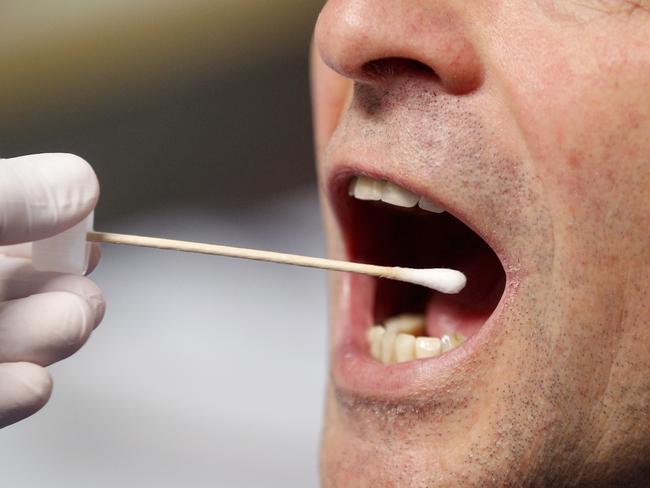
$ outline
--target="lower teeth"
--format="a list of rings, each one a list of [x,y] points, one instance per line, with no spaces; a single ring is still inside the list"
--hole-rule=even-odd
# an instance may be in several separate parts
[[[444,335],[440,338],[424,336],[425,321],[424,316],[413,314],[403,314],[386,320],[384,325],[375,325],[368,330],[367,337],[370,348],[370,353],[373,358],[385,364],[401,363],[415,360],[435,357],[460,345],[466,338],[459,333]]]

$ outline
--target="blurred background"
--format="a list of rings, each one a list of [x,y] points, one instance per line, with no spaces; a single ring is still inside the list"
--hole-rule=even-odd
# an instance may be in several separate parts
[[[93,164],[103,191],[96,215],[97,230],[135,233],[317,255],[323,252],[312,151],[307,63],[310,35],[322,1],[304,0],[111,0],[0,1],[0,158],[40,152],[72,152]],[[35,416],[0,432],[0,483],[2,487],[270,487],[317,486],[317,455],[326,373],[325,275],[318,271],[212,257],[104,246],[104,259],[92,278],[104,289],[108,304],[106,319],[78,354],[50,368],[56,384],[51,403]]]

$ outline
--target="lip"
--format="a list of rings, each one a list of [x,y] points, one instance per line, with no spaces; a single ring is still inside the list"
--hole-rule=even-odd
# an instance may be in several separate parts
[[[490,349],[498,343],[503,331],[509,303],[513,300],[517,290],[520,276],[520,269],[509,265],[510,258],[497,236],[487,235],[481,232],[479,223],[471,221],[461,209],[439,199],[426,188],[405,178],[383,172],[376,163],[371,168],[362,163],[347,163],[335,164],[325,176],[327,197],[339,225],[343,229],[348,215],[347,208],[352,201],[348,195],[348,188],[351,178],[358,175],[389,181],[430,200],[444,208],[467,225],[489,244],[497,254],[504,268],[506,277],[505,289],[496,307],[487,320],[474,335],[457,347],[435,358],[385,365],[371,358],[367,351],[366,330],[373,325],[372,311],[376,284],[376,280],[365,276],[342,274],[338,300],[339,307],[332,348],[331,371],[336,390],[360,397],[392,401],[424,394],[441,398],[449,394],[461,375],[464,381],[470,378],[490,356]],[[348,253],[347,245],[344,241],[344,250]]]

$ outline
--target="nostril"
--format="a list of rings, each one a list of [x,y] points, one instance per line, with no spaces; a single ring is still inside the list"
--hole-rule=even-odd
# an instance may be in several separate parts
[[[412,59],[395,57],[389,57],[366,62],[362,67],[362,71],[365,77],[371,81],[376,81],[385,80],[394,77],[405,76],[422,77],[431,78],[438,81],[438,77],[434,70],[427,65],[421,62]]]

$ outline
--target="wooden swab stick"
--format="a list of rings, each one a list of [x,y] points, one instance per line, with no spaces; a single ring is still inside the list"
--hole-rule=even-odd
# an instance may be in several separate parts
[[[158,238],[91,231],[87,233],[86,237],[88,241],[100,243],[126,245],[206,254],[247,259],[331,270],[336,271],[356,273],[407,282],[424,286],[448,294],[455,294],[461,291],[467,282],[464,274],[455,270],[444,268],[419,269],[381,266],[274,252],[211,244]]]

